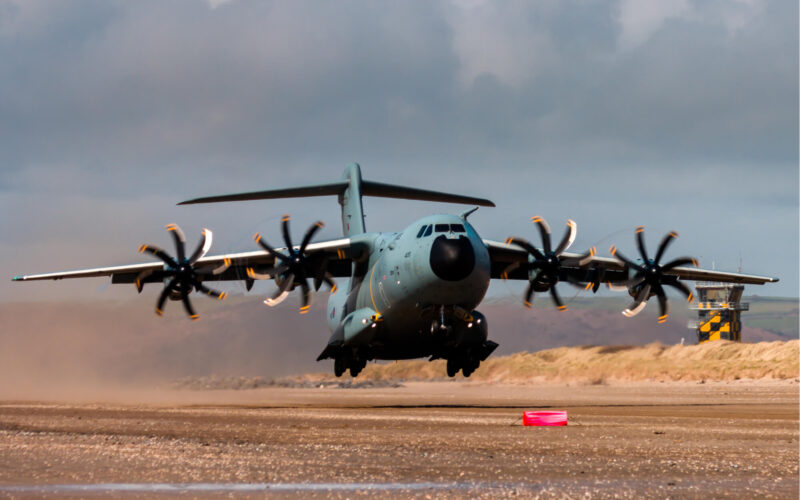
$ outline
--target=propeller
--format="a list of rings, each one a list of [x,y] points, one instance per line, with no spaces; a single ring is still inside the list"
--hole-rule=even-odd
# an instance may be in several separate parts
[[[279,287],[277,292],[271,297],[266,299],[265,303],[270,306],[274,306],[282,302],[295,287],[299,286],[302,292],[300,314],[306,314],[310,308],[311,296],[311,288],[308,282],[308,278],[314,278],[314,291],[318,290],[323,282],[327,284],[332,293],[336,293],[336,285],[331,274],[326,271],[326,260],[312,259],[305,253],[308,245],[316,232],[324,226],[323,221],[318,221],[309,228],[305,234],[299,247],[295,248],[292,242],[289,229],[290,216],[287,214],[282,217],[282,234],[286,248],[285,252],[279,252],[265,242],[259,233],[254,234],[254,240],[266,251],[275,258],[274,266],[265,273],[256,273],[253,268],[247,268],[248,276],[252,279],[268,279],[275,277]]]
[[[163,309],[167,299],[181,300],[187,313],[192,320],[198,319],[189,299],[189,294],[194,290],[205,293],[220,300],[224,300],[227,296],[227,292],[220,292],[209,288],[202,284],[202,275],[207,273],[196,268],[195,263],[207,253],[211,247],[213,236],[211,231],[204,228],[202,232],[201,240],[193,253],[187,259],[185,249],[185,235],[176,224],[168,224],[166,228],[172,236],[176,247],[176,257],[171,256],[160,248],[152,245],[142,245],[138,248],[140,253],[148,253],[153,255],[164,262],[165,267],[162,273],[166,279],[172,277],[166,284],[156,303],[156,314],[163,315]],[[143,280],[153,271],[147,271],[138,276],[134,284],[140,292],[143,285]]]
[[[562,311],[567,310],[567,306],[562,301],[555,286],[558,282],[561,274],[562,267],[583,266],[596,252],[594,248],[590,249],[587,253],[577,257],[563,258],[562,256],[569,248],[575,240],[577,233],[577,224],[572,220],[567,220],[567,230],[556,248],[552,249],[550,227],[543,218],[536,216],[531,219],[537,226],[541,236],[543,249],[540,251],[523,238],[513,237],[507,239],[506,243],[514,243],[525,249],[532,258],[526,263],[514,263],[507,267],[501,276],[507,279],[508,273],[520,267],[529,272],[535,270],[539,271],[529,280],[529,284],[524,297],[524,305],[530,309],[535,291],[541,292],[549,291],[552,299],[558,309]],[[595,273],[595,278],[598,283],[602,278],[602,274]]]
[[[648,299],[654,295],[658,298],[660,314],[657,321],[662,324],[668,319],[669,305],[664,289],[664,285],[670,286],[678,290],[686,296],[688,302],[693,301],[693,295],[690,289],[676,277],[665,274],[679,266],[691,264],[697,268],[697,261],[691,257],[680,257],[662,265],[660,263],[668,246],[678,237],[678,232],[672,231],[664,236],[653,259],[650,259],[646,250],[644,238],[644,226],[637,226],[636,231],[636,242],[643,264],[638,264],[623,256],[613,244],[609,249],[612,255],[629,268],[635,270],[634,276],[622,284],[627,287],[634,300],[622,313],[627,317],[633,317],[643,310]]]
[[[606,273],[606,269],[604,265],[600,264],[589,270],[586,276],[587,284],[582,288],[587,291],[591,289],[594,294],[599,290]],[[597,252],[593,246],[590,252],[590,256],[594,256]],[[581,284],[575,285],[581,287]]]

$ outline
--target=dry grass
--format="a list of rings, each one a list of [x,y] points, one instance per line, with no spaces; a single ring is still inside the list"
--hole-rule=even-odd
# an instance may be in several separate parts
[[[603,384],[608,381],[675,380],[696,381],[707,380],[764,379],[783,379],[798,378],[800,369],[800,340],[750,343],[720,341],[688,346],[653,344],[642,346],[603,346],[565,347],[530,353],[525,352],[503,357],[491,357],[471,376],[473,380],[513,383],[524,383],[538,380],[583,382],[589,384]],[[369,379],[418,380],[445,379],[445,362],[409,361],[386,364],[370,364],[360,376]]]

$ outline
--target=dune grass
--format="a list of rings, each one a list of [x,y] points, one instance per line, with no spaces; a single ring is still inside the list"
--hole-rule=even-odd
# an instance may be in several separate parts
[[[800,340],[750,343],[720,341],[688,346],[653,344],[642,346],[599,346],[565,347],[530,353],[525,352],[499,357],[491,357],[472,375],[471,380],[513,383],[524,383],[539,380],[593,383],[604,383],[608,381],[640,381],[644,380],[669,381],[731,380],[740,379],[791,379],[800,376]],[[446,378],[444,361],[429,362],[422,360],[369,365],[358,378],[378,380],[398,379],[405,380],[430,380]]]

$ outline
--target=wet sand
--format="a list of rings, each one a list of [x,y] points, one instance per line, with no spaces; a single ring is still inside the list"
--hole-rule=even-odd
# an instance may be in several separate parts
[[[600,385],[499,385],[458,382],[417,382],[397,388],[361,389],[298,389],[276,388],[236,391],[117,391],[113,393],[54,396],[45,401],[0,401],[0,497],[234,497],[345,498],[381,496],[431,498],[498,497],[689,498],[798,498],[798,384],[794,381],[739,381],[727,383],[639,383]],[[522,428],[520,414],[527,409],[563,409],[569,412],[568,427]]]

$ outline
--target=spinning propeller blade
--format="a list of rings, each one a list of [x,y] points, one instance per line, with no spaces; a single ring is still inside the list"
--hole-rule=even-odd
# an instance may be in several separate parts
[[[557,308],[562,311],[568,309],[560,297],[555,286],[559,281],[562,274],[562,267],[582,267],[596,253],[593,248],[588,252],[576,258],[562,258],[563,255],[575,241],[577,234],[577,224],[572,220],[567,221],[567,230],[555,250],[551,248],[550,227],[543,218],[536,216],[530,220],[538,226],[542,242],[543,249],[541,251],[524,239],[516,237],[507,238],[506,243],[513,243],[523,248],[529,255],[528,263],[515,262],[508,266],[502,274],[504,276],[518,268],[522,268],[529,273],[529,283],[524,296],[524,303],[526,307],[531,307],[535,291],[549,291],[552,299]],[[539,270],[535,275],[530,274],[534,270]]]
[[[207,229],[203,229],[201,240],[190,258],[186,258],[185,249],[185,235],[176,224],[169,224],[165,226],[173,238],[176,249],[176,258],[171,256],[161,249],[151,245],[141,245],[138,251],[142,253],[150,253],[164,262],[165,266],[163,273],[164,277],[171,277],[170,281],[166,284],[157,301],[155,310],[157,315],[163,315],[164,306],[168,298],[180,299],[187,313],[192,320],[197,320],[198,316],[192,306],[188,295],[194,290],[201,291],[220,300],[224,300],[227,296],[227,292],[220,292],[209,288],[202,284],[202,275],[209,273],[197,269],[194,264],[209,251],[213,238],[212,232]],[[144,279],[153,272],[149,271],[139,274],[134,283],[138,290],[141,291]]]
[[[644,237],[644,226],[637,226],[636,231],[636,242],[642,261],[641,265],[632,261],[620,253],[614,245],[609,248],[611,254],[627,267],[635,272],[631,278],[622,283],[636,299],[621,313],[627,317],[633,317],[643,310],[649,298],[653,296],[657,297],[659,304],[659,312],[658,323],[665,323],[669,314],[669,306],[667,297],[664,289],[664,285],[670,286],[678,290],[687,297],[690,303],[694,297],[690,289],[675,277],[665,274],[670,270],[676,267],[691,264],[697,267],[697,261],[690,257],[681,257],[663,265],[660,264],[666,250],[673,240],[677,238],[678,233],[672,231],[665,235],[658,248],[654,259],[650,259],[646,249]]]
[[[314,279],[314,290],[318,290],[322,282],[328,285],[333,294],[336,290],[336,285],[330,274],[325,271],[325,261],[319,262],[310,259],[306,252],[306,248],[318,230],[324,227],[323,221],[318,221],[307,230],[298,248],[293,247],[290,231],[290,215],[283,215],[281,230],[286,248],[285,253],[279,252],[268,244],[258,232],[254,236],[254,240],[266,251],[276,259],[275,266],[265,275],[258,274],[253,271],[248,270],[248,276],[253,279],[260,279],[274,277],[277,281],[279,288],[275,295],[265,300],[266,304],[270,306],[278,305],[287,297],[289,292],[299,285],[301,289],[301,301],[300,314],[306,314],[310,308],[311,300],[311,289],[308,282],[309,277]]]

